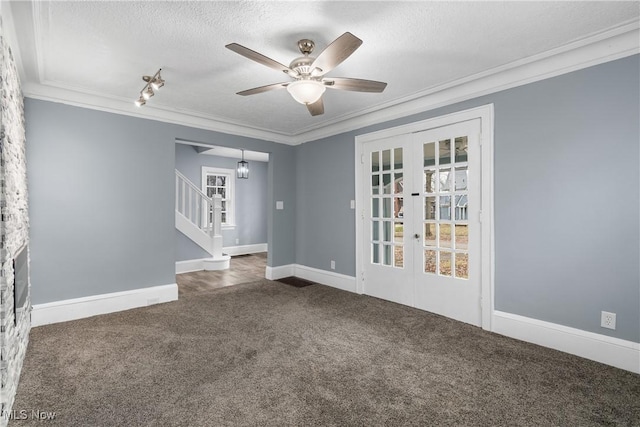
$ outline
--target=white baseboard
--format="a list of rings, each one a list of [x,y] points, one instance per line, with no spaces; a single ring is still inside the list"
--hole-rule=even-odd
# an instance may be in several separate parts
[[[351,292],[356,292],[356,279],[355,277],[318,269],[302,265],[295,264],[294,275],[303,279]]]
[[[176,274],[189,273],[189,272],[200,271],[204,270],[204,258],[202,259],[197,259],[181,261],[176,262]]]
[[[268,252],[268,243],[261,243],[259,244],[255,244],[235,246],[223,247],[223,253],[233,256],[251,254],[255,253]]]
[[[267,266],[265,272],[265,277],[269,280],[277,280],[281,278],[292,276],[294,275],[295,268],[295,264],[288,264],[290,265],[279,266],[273,267]]]
[[[640,374],[640,343],[633,342],[581,330],[552,323],[500,311],[494,311],[492,318],[492,328],[493,332],[546,347],[551,348]]]
[[[178,289],[177,284],[164,285],[119,292],[97,295],[33,305],[31,320],[33,327],[79,319],[104,314],[178,300]]]
[[[294,276],[321,284],[352,292],[356,292],[356,281],[355,277],[327,271],[297,264],[290,264],[288,265],[273,267],[266,266],[265,277],[270,280],[277,280],[286,277]]]

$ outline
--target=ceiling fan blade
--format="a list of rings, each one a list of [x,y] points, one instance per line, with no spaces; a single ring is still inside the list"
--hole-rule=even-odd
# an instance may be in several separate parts
[[[232,43],[225,46],[227,48],[247,58],[266,66],[276,70],[281,71],[294,77],[298,74],[295,71],[284,65],[255,51],[252,50],[236,43]]]
[[[330,88],[351,91],[381,93],[386,87],[388,83],[363,79],[343,78],[337,77],[335,78],[331,78],[323,79],[323,84]]]
[[[315,116],[320,115],[324,113],[324,109],[323,100],[321,96],[315,103],[311,104],[306,104],[309,112],[310,112],[312,116]]]
[[[246,90],[236,93],[239,95],[245,96],[252,95],[269,91],[279,89],[285,88],[290,82],[282,82],[284,83],[279,83],[267,85]]]
[[[321,69],[320,76],[330,71],[345,60],[348,57],[362,44],[362,40],[350,33],[346,32],[335,40],[320,53],[311,66],[313,68]]]

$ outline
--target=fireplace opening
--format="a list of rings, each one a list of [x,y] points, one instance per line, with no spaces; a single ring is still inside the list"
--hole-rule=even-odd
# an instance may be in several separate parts
[[[29,278],[28,269],[28,245],[24,245],[13,260],[14,274],[14,323],[17,325],[19,314],[26,304],[28,295],[28,282]]]

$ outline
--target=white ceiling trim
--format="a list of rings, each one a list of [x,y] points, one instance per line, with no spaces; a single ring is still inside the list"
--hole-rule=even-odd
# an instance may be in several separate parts
[[[45,24],[43,21],[43,17],[50,17],[49,8],[49,2],[32,2],[31,6],[33,10],[32,15],[32,19],[34,35],[34,43],[36,59],[36,64],[38,79],[39,83],[46,83],[44,66],[45,68],[44,55],[42,44],[43,39],[42,35],[44,34],[43,27]],[[48,27],[48,20],[46,24]]]
[[[11,48],[12,53],[17,70],[22,81],[25,74],[20,50],[17,48],[18,44],[18,39],[13,19],[13,13],[11,9],[11,3],[9,2],[0,1],[0,18],[2,21],[3,33]],[[12,17],[8,20],[7,16]]]
[[[399,118],[429,110],[557,76],[581,69],[640,53],[640,21],[635,20],[627,24],[537,55],[439,86],[400,100],[377,106],[354,117],[344,117],[321,128],[309,128],[296,135],[301,143],[312,141],[382,122]]]
[[[43,74],[40,43],[35,42],[40,83],[23,84],[23,96],[92,109],[160,121],[291,145],[296,145],[350,131],[374,124],[398,118],[541,80],[591,66],[640,53],[640,21],[636,19],[623,25],[522,60],[516,61],[494,69],[445,84],[365,110],[338,118],[331,122],[308,128],[296,133],[280,133],[269,130],[231,122],[227,119],[178,109],[162,108],[147,105],[143,110],[134,106],[132,100],[116,97],[108,97],[64,86],[56,82],[42,81]],[[34,19],[35,33],[42,33],[42,23]],[[16,60],[20,62],[20,55],[16,55]],[[37,41],[41,34],[35,34]]]
[[[199,152],[199,154],[204,155],[215,156],[235,159],[236,160],[240,160],[242,157],[242,150],[225,147],[216,146],[207,150]],[[248,161],[257,162],[269,162],[269,153],[263,153],[246,150],[244,150],[244,160]]]
[[[224,119],[218,119],[211,116],[206,116],[191,112],[185,112],[174,109],[166,109],[151,105],[147,105],[143,108],[136,107],[131,99],[124,99],[116,97],[107,97],[52,84],[45,84],[29,83],[23,85],[23,93],[25,97],[42,100],[61,103],[74,106],[169,123],[241,136],[291,145],[296,145],[300,142],[292,136],[239,124],[232,123]]]
[[[242,156],[242,152],[244,151],[245,160],[264,162],[269,162],[269,153],[229,147],[203,143],[177,138],[174,140],[178,144],[193,146],[204,149],[197,154],[231,158],[240,160]]]

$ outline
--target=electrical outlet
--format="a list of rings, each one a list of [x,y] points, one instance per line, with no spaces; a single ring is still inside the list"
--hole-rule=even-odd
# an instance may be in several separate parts
[[[239,244],[239,240],[237,237],[235,240],[235,244]]]
[[[330,265],[331,269],[334,270],[335,270],[335,261],[333,260],[331,260]]]
[[[616,315],[617,314],[604,311],[602,311],[601,314],[601,327],[615,330],[616,328]]]

